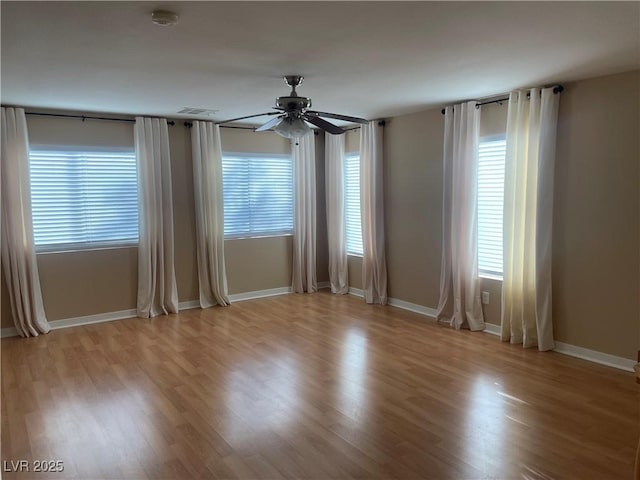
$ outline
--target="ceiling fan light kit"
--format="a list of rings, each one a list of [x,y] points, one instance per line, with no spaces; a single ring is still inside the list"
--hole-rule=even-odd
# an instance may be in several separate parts
[[[245,119],[270,115],[279,115],[254,130],[263,131],[272,130],[284,137],[293,139],[302,137],[313,131],[308,124],[312,124],[330,134],[343,134],[345,130],[320,117],[325,117],[355,123],[364,124],[369,123],[366,119],[344,115],[309,110],[312,104],[311,99],[307,97],[302,97],[297,94],[296,88],[302,84],[304,77],[297,75],[288,75],[284,77],[285,83],[292,88],[290,95],[276,98],[275,107],[276,112],[269,112],[230,119],[219,123],[223,124]]]
[[[275,132],[284,137],[293,139],[305,136],[312,132],[312,129],[307,125],[303,119],[286,117],[286,118],[280,120],[278,124],[273,129]]]

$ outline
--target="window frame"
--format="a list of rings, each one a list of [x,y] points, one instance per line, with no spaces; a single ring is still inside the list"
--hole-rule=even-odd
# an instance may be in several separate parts
[[[295,231],[295,193],[294,182],[295,176],[293,155],[284,153],[268,153],[242,152],[222,151],[222,158],[223,205],[223,210],[226,216],[227,209],[224,198],[224,164],[225,158],[241,158],[265,159],[269,158],[286,159],[290,161],[291,165],[291,224],[292,226],[290,231],[284,231],[264,232],[252,231],[245,233],[227,234],[224,230],[225,219],[223,215],[223,234],[224,240],[236,240],[293,236]]]
[[[350,152],[346,152],[344,156],[344,168],[343,175],[345,188],[344,195],[345,232],[345,247],[347,251],[347,255],[362,258],[364,255],[364,248],[362,234],[362,216],[361,193],[360,184],[358,187],[358,200],[360,216],[359,215],[360,237],[360,244],[362,247],[362,251],[354,251],[349,249],[347,219],[348,219],[347,210],[347,162],[350,158],[352,160],[356,158],[358,159],[358,167],[359,169],[360,159],[360,151],[352,151]],[[360,183],[360,170],[358,169],[358,180]]]
[[[499,281],[503,281],[504,271],[504,263],[503,265],[502,272],[499,273],[494,271],[484,270],[480,269],[479,254],[479,232],[478,230],[477,239],[477,248],[478,252],[477,267],[477,275],[479,278]],[[480,137],[478,143],[478,154],[477,167],[479,171],[480,164],[479,161],[480,151],[480,145],[483,143],[496,142],[501,141],[505,142],[505,156],[504,160],[506,169],[506,133],[500,134],[493,134]],[[479,231],[480,218],[478,209],[480,205],[479,196],[480,187],[479,182],[479,173],[478,171],[477,185],[477,192],[476,211],[477,227]],[[502,222],[504,226],[504,182],[503,184]],[[502,239],[501,249],[504,256],[504,242]]]
[[[28,149],[29,169],[29,178],[30,196],[32,219],[32,228],[33,232],[35,253],[40,254],[61,253],[111,249],[132,248],[137,248],[139,244],[139,215],[140,211],[139,198],[137,194],[138,182],[138,165],[136,152],[134,146],[129,147],[117,146],[70,145],[50,144],[30,144]],[[31,152],[91,153],[95,154],[99,153],[132,154],[135,162],[136,176],[136,213],[138,216],[138,221],[136,225],[136,239],[126,239],[99,241],[36,244],[35,235],[35,228],[33,218],[33,186],[31,176]]]

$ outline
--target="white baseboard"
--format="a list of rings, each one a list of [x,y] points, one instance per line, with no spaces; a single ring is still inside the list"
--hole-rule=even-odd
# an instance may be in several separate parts
[[[52,330],[67,328],[83,325],[93,324],[125,319],[134,317],[138,314],[134,308],[130,310],[126,310],[75,317],[50,321],[49,325]],[[0,332],[0,337],[3,338],[7,337],[18,336],[17,330],[13,327],[11,328],[3,328]]]
[[[192,309],[196,308],[200,308],[200,304],[199,300],[190,300],[192,301],[179,302],[179,303],[178,307],[179,311]]]
[[[634,372],[634,366],[636,365],[636,361],[629,359],[577,346],[556,341],[554,351],[559,353],[586,360],[603,365],[624,370],[630,372]]]
[[[553,351],[566,355],[578,358],[592,362],[626,371],[633,372],[636,362],[632,360],[577,346],[561,342],[555,341],[555,347]],[[492,335],[501,336],[501,331],[500,326],[486,323],[484,332]]]
[[[50,325],[53,330],[57,329],[68,328],[81,325],[86,325],[111,321],[120,320],[137,316],[137,312],[134,308],[130,310],[127,310],[98,314],[62,319],[49,322]]]
[[[50,321],[49,324],[52,330],[92,324],[126,319],[136,317],[138,312],[134,309],[126,310],[96,314],[69,318]],[[231,295],[230,298],[233,301],[239,301],[291,293],[291,287],[284,287],[272,289]],[[180,311],[201,307],[198,299],[190,301],[180,302],[178,307]],[[2,328],[0,331],[0,338],[14,337],[18,335],[17,331],[14,326],[9,328]]]
[[[292,287],[280,287],[276,288],[257,291],[247,292],[229,295],[230,300],[233,304],[233,302],[237,302],[280,295],[288,294],[292,292]]]
[[[429,307],[424,306],[393,298],[388,298],[388,305],[392,306],[406,310],[416,313],[435,319],[436,317],[436,310]],[[348,293],[352,295],[360,297],[365,297],[362,289],[355,288],[353,287],[349,287]]]
[[[500,326],[485,322],[485,328],[484,333],[492,334],[493,335],[500,336],[501,334],[501,328]]]
[[[328,281],[324,281],[326,282],[319,282],[318,285],[318,289],[326,289],[330,288],[330,282]]]
[[[280,287],[276,288],[256,291],[238,293],[229,295],[229,299],[231,303],[243,301],[287,294],[292,293],[292,287]],[[180,302],[179,306],[179,310],[185,310],[189,309],[200,308],[199,300],[191,300],[193,301]],[[319,284],[318,288],[326,288],[322,283],[326,283],[328,287],[328,282],[324,282]]]
[[[349,287],[348,292],[348,294],[364,298],[364,294],[362,289],[355,288],[353,287]]]
[[[6,328],[2,328],[0,331],[0,338],[14,337],[18,335],[17,331],[15,327],[10,327]]]
[[[435,309],[428,307],[393,298],[388,298],[388,304],[392,306],[406,310],[423,315],[435,320],[437,312]]]

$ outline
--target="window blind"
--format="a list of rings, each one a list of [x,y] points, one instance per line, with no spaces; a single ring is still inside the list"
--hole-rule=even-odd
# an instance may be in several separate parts
[[[503,138],[498,140],[481,141],[479,145],[478,172],[478,266],[479,274],[502,277],[503,271],[503,215],[506,142]]]
[[[360,179],[360,159],[359,154],[347,154],[345,157],[345,179],[344,183],[345,187],[345,209],[346,231],[346,246],[348,254],[359,255],[363,255],[363,248],[361,218]]]
[[[29,154],[34,240],[38,250],[61,250],[138,243],[138,210],[136,152],[49,150],[31,150]]]
[[[239,155],[223,154],[224,229],[225,238],[235,238],[259,236],[273,236],[293,233],[293,163],[290,156],[266,155]]]

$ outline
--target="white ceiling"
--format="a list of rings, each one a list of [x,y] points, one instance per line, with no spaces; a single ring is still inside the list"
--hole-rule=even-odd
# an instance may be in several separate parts
[[[640,65],[640,3],[634,2],[266,2],[1,2],[1,96],[2,104],[95,112],[173,116],[184,107],[199,107],[219,110],[212,118],[217,120],[269,111],[276,96],[289,93],[281,78],[285,74],[302,74],[307,78],[298,93],[312,97],[314,109],[375,119],[407,113],[462,100],[489,97],[519,87],[542,85],[637,69]],[[151,23],[150,14],[155,8],[168,8],[180,13],[178,25],[162,28]]]

